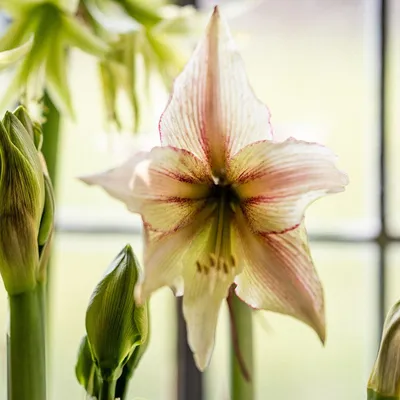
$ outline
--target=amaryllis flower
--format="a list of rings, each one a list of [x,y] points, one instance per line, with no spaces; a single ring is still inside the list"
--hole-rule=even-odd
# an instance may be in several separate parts
[[[146,238],[144,257],[145,275],[138,294],[144,299],[157,289],[166,285],[172,287],[178,296],[184,293],[183,310],[188,329],[188,340],[199,368],[203,370],[207,366],[213,350],[216,325],[221,304],[232,284],[236,285],[236,294],[251,307],[290,315],[310,325],[324,342],[325,327],[323,291],[311,258],[303,219],[306,207],[320,196],[343,191],[348,177],[335,167],[335,155],[321,145],[292,139],[279,143],[272,141],[269,111],[255,96],[249,85],[243,64],[226,25],[215,8],[206,33],[183,72],[176,80],[172,97],[159,122],[161,146],[135,156],[119,167],[84,179],[88,184],[98,184],[113,196],[123,201],[130,211],[142,214]]]

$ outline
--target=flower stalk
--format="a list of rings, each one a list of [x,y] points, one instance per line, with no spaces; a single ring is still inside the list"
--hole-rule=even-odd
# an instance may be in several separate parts
[[[231,287],[227,300],[229,309],[231,330],[231,343],[230,374],[231,396],[231,400],[238,400],[242,399],[251,400],[254,398],[253,360],[253,341],[252,318],[252,310],[235,295],[234,287]]]
[[[104,380],[101,386],[99,400],[115,400],[115,398],[116,380],[108,381],[109,380]]]
[[[38,285],[34,290],[15,295],[9,295],[10,313],[10,329],[8,341],[9,365],[9,385],[8,400],[46,400],[46,374],[45,351],[45,331],[42,321],[43,309],[42,311],[41,292]]]

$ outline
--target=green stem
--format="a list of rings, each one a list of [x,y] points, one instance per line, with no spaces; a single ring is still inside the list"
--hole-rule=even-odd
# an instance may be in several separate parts
[[[42,152],[45,158],[50,178],[54,189],[56,185],[57,171],[58,153],[60,134],[60,113],[52,102],[47,93],[44,96],[45,117],[46,121],[42,126],[44,140],[43,141]]]
[[[42,319],[42,313],[40,295],[40,290],[36,290],[16,295],[9,296],[10,311],[9,356],[9,391],[8,400],[46,400],[46,374],[45,351],[45,334]]]
[[[116,385],[117,381],[115,380],[109,381],[104,379],[101,386],[99,400],[115,400],[115,395]]]
[[[254,394],[253,359],[253,343],[252,320],[252,310],[235,295],[233,286],[228,297],[228,304],[230,316],[231,328],[231,360],[230,364],[231,384],[231,400],[254,400]]]
[[[45,93],[44,100],[45,115],[46,121],[42,126],[43,138],[42,152],[46,161],[48,171],[56,197],[57,172],[60,136],[61,131],[60,126],[60,113],[51,100],[47,93]],[[49,261],[46,267],[46,283],[44,283],[43,300],[46,305],[46,315],[42,316],[45,317],[50,315],[50,309],[49,309],[51,302],[47,302],[46,298],[51,296],[52,280],[52,274],[51,261]],[[47,329],[50,329],[50,324],[47,322]],[[50,332],[47,332],[50,338]]]

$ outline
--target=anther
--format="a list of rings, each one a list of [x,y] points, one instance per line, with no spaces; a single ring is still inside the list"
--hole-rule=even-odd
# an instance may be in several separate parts
[[[198,272],[200,273],[202,272],[202,268],[200,262],[198,261],[196,261],[196,267]]]
[[[231,265],[232,267],[236,267],[237,265],[237,261],[235,256],[233,255],[231,255],[230,258]]]
[[[223,269],[226,275],[227,273],[228,275],[228,266],[227,262],[223,261]]]
[[[211,267],[215,267],[217,265],[217,261],[216,257],[214,253],[211,253],[209,256],[210,261],[210,265]]]
[[[203,265],[205,275],[208,275],[209,271],[209,268],[205,265]]]

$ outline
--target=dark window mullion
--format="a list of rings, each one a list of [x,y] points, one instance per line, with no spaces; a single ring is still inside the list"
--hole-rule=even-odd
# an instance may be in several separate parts
[[[379,197],[379,212],[381,229],[378,241],[379,247],[379,308],[378,329],[380,337],[385,317],[386,307],[385,293],[386,289],[386,255],[388,245],[392,240],[388,233],[387,226],[386,196],[387,184],[387,175],[386,162],[387,152],[386,111],[387,69],[386,65],[387,57],[388,17],[388,0],[377,0],[379,8],[378,22],[379,26],[378,31],[378,47],[379,99],[379,145],[380,150],[379,159],[379,186],[380,190]]]

